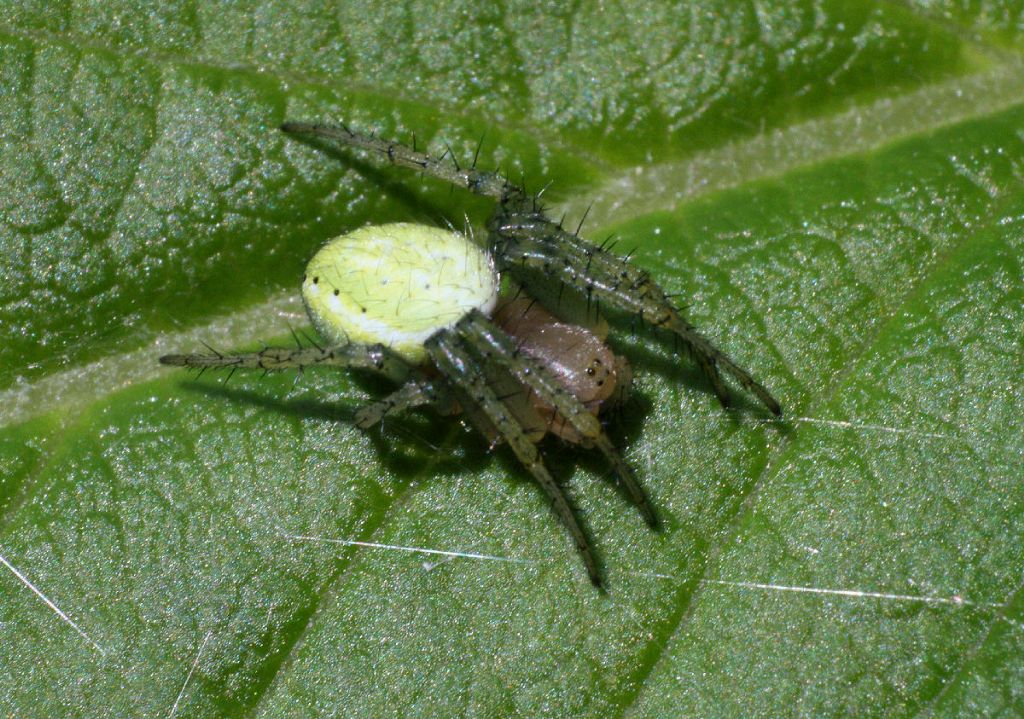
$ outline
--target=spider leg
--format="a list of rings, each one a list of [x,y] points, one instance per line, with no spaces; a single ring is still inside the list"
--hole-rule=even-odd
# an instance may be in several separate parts
[[[406,362],[382,345],[367,345],[351,344],[342,346],[322,348],[318,347],[286,348],[268,347],[253,353],[222,353],[211,349],[211,353],[181,354],[166,355],[159,358],[160,364],[193,368],[228,368],[232,370],[249,368],[271,371],[286,369],[304,369],[316,366],[329,366],[362,368],[376,371],[396,381],[403,380],[411,369]]]
[[[364,406],[355,412],[355,424],[362,429],[366,429],[382,421],[386,416],[409,409],[425,405],[434,405],[441,414],[450,414],[452,409],[452,400],[445,388],[422,377],[413,376],[407,379],[405,383],[387,397]]]
[[[520,383],[534,391],[541,400],[556,410],[560,416],[581,435],[592,442],[610,463],[633,503],[638,507],[646,522],[653,527],[658,523],[653,509],[630,467],[621,457],[604,431],[599,419],[581,402],[563,387],[548,369],[528,354],[522,353],[510,337],[475,309],[461,320],[458,327],[474,350],[486,360],[492,359],[504,366]]]
[[[398,142],[386,140],[372,135],[353,131],[343,125],[335,126],[298,122],[285,122],[280,129],[287,134],[313,137],[376,153],[383,156],[392,165],[412,169],[467,189],[477,194],[503,199],[511,195],[519,196],[523,192],[498,173],[477,170],[474,164],[468,167],[461,167],[448,150],[442,157],[434,157]],[[446,156],[450,156],[452,160],[446,160]]]
[[[504,207],[491,223],[497,255],[508,263],[506,269],[515,275],[522,268],[535,270],[575,288],[587,297],[638,315],[645,323],[674,333],[689,349],[709,381],[723,406],[730,405],[729,393],[721,374],[721,369],[736,379],[742,387],[755,396],[775,415],[781,415],[781,406],[768,390],[702,335],[682,317],[660,286],[652,280],[648,273],[630,264],[624,259],[562,230],[546,219]]]
[[[591,582],[599,588],[602,584],[595,559],[585,534],[565,494],[552,477],[544,465],[537,445],[529,439],[525,430],[490,386],[482,369],[467,349],[462,346],[456,334],[450,331],[440,331],[427,342],[427,350],[437,367],[451,383],[465,393],[468,398],[479,407],[519,460],[541,486],[551,501],[557,514],[567,527],[583,560]]]

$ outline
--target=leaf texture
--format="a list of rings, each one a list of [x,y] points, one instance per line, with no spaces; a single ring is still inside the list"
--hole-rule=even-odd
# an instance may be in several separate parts
[[[575,4],[562,11],[509,2],[485,10],[455,3],[165,3],[158,9],[125,3],[5,3],[0,18],[0,428],[0,683],[0,713],[22,716],[461,716],[1014,715],[1024,712],[1021,584],[1024,444],[1024,115],[1019,6],[821,2]],[[610,581],[607,596],[594,592],[550,507],[504,448],[493,453],[456,422],[415,414],[367,434],[351,426],[352,409],[384,384],[339,373],[191,378],[155,366],[162,352],[283,341],[306,324],[296,291],[305,261],[325,239],[369,221],[481,222],[489,204],[348,153],[324,153],[276,132],[284,119],[342,121],[469,158],[483,135],[480,165],[498,167],[578,216],[595,199],[584,233],[599,242],[610,234],[687,306],[688,316],[784,400],[785,421],[771,421],[750,403],[724,413],[697,371],[657,338],[619,325],[614,345],[635,364],[637,399],[611,428],[666,520],[663,532],[650,532],[590,454],[552,443],[546,454],[588,523]]]

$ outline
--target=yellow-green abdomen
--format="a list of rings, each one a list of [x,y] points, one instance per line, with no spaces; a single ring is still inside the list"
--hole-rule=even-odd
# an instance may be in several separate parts
[[[384,344],[414,365],[423,362],[426,356],[423,343],[436,332],[451,326],[473,308],[489,314],[497,299],[498,279],[489,256],[463,235],[439,228],[408,223],[364,227],[330,241],[316,253],[308,264],[302,287],[302,296],[311,320],[322,337],[331,344]]]

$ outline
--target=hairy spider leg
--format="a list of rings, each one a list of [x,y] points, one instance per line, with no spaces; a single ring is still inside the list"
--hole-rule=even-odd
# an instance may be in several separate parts
[[[409,365],[385,346],[379,344],[371,345],[350,344],[341,346],[322,348],[318,347],[286,348],[268,347],[256,352],[246,353],[221,353],[214,350],[208,353],[166,355],[159,358],[160,364],[192,368],[261,369],[268,372],[285,369],[302,369],[318,366],[330,366],[362,368],[378,372],[395,381],[401,381],[412,371]]]
[[[444,155],[437,158],[415,150],[401,143],[386,140],[373,135],[356,132],[344,126],[329,126],[318,124],[295,122],[286,122],[281,127],[282,132],[318,138],[377,153],[393,165],[420,171],[428,175],[467,189],[476,194],[502,199],[511,196],[525,196],[519,187],[510,183],[500,173],[478,171],[475,166],[461,167],[451,152],[444,153],[450,156],[450,160],[446,160]]]
[[[582,436],[594,444],[609,462],[629,496],[649,525],[656,528],[658,522],[654,511],[631,469],[614,448],[597,417],[578,399],[564,388],[550,370],[528,354],[521,352],[509,335],[498,327],[477,310],[473,310],[456,325],[456,330],[464,335],[468,344],[484,361],[493,360],[505,367],[520,383],[529,388],[546,404],[550,406]]]
[[[730,395],[718,368],[723,369],[754,395],[775,415],[781,415],[781,406],[768,390],[687,322],[647,272],[632,265],[626,260],[561,229],[554,223],[516,202],[504,202],[490,225],[495,245],[495,256],[504,259],[506,266],[498,269],[510,271],[515,277],[518,268],[534,269],[554,277],[584,294],[588,300],[599,300],[618,309],[635,313],[646,323],[672,332],[687,346],[710,382],[721,404],[729,407]]]
[[[456,333],[450,330],[443,330],[431,337],[426,344],[428,354],[445,377],[479,408],[512,450],[518,459],[545,491],[556,512],[569,531],[582,558],[591,582],[601,588],[602,583],[590,544],[565,494],[544,466],[538,446],[529,438],[526,431],[506,405],[491,388],[484,373],[470,352],[461,343]]]
[[[355,414],[355,424],[364,430],[379,423],[386,417],[405,410],[431,404],[440,414],[451,414],[454,408],[450,393],[446,388],[421,376],[413,376],[408,378],[402,386],[384,398],[361,407]]]

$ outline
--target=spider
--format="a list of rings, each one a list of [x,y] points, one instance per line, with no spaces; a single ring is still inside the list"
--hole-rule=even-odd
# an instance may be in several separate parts
[[[657,527],[657,518],[637,480],[608,437],[598,416],[627,392],[631,375],[627,363],[603,346],[601,332],[564,317],[563,291],[587,301],[635,315],[642,323],[671,333],[696,361],[723,407],[731,401],[722,373],[728,374],[777,416],[782,407],[765,388],[689,324],[651,275],[601,246],[593,245],[546,216],[536,197],[498,173],[461,166],[450,151],[435,157],[403,144],[338,126],[288,122],[280,128],[286,133],[368,151],[396,166],[412,169],[496,200],[497,205],[488,222],[485,249],[463,234],[440,228],[402,223],[364,227],[329,242],[309,261],[301,291],[308,314],[325,345],[288,348],[267,347],[258,352],[181,354],[160,357],[161,364],[199,368],[301,369],[320,365],[376,370],[399,385],[391,394],[360,409],[354,418],[358,427],[369,428],[391,414],[428,404],[444,415],[462,411],[492,443],[505,442],[548,497],[574,541],[592,583],[600,589],[603,581],[589,542],[564,491],[546,469],[538,443],[548,431],[580,446],[596,448],[611,466],[622,487],[650,526]],[[500,299],[502,281],[514,288],[514,299]],[[572,348],[581,343],[591,349],[573,355]]]

